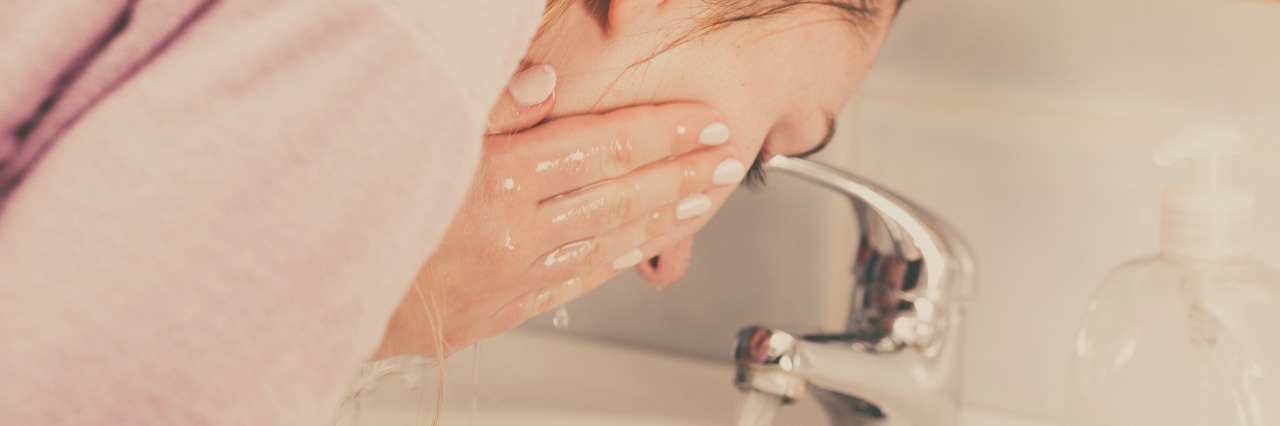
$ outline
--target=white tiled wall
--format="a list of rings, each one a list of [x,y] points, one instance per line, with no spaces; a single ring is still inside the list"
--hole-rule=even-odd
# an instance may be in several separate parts
[[[1087,299],[1108,270],[1123,260],[1156,249],[1159,193],[1178,173],[1152,165],[1149,153],[1182,124],[1207,119],[1238,124],[1254,139],[1254,151],[1240,167],[1239,181],[1259,195],[1258,258],[1279,267],[1280,259],[1280,3],[1238,0],[1080,0],[1069,2],[1014,0],[909,0],[875,71],[842,119],[841,145],[825,159],[880,182],[942,215],[968,237],[978,256],[980,288],[968,312],[964,397],[969,404],[1049,419],[1058,417],[1071,340]],[[778,176],[764,194],[738,194],[697,240],[694,265],[687,277],[667,294],[655,295],[633,277],[626,277],[571,305],[571,332],[699,356],[725,359],[734,330],[755,323],[800,327],[839,323],[846,301],[853,232],[843,202]],[[532,326],[548,327],[550,319],[537,319]]]

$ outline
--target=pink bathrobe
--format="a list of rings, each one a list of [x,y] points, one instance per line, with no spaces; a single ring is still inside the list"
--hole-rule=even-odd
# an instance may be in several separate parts
[[[387,322],[421,264],[431,254],[463,198],[478,159],[485,120],[531,40],[545,2],[529,0],[0,0],[0,253],[0,425],[322,425],[328,423],[357,367],[377,347]]]

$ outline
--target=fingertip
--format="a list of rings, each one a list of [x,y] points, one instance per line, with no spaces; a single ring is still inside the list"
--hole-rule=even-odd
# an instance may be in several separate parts
[[[698,139],[699,144],[707,146],[716,146],[721,145],[728,141],[730,137],[730,128],[722,121],[716,121],[707,125],[700,131]]]
[[[549,64],[536,65],[518,73],[513,77],[508,87],[508,92],[519,105],[526,107],[543,104],[552,97],[557,81],[557,74],[555,69]]]
[[[499,100],[491,110],[487,126],[486,133],[491,135],[496,134],[512,133],[528,129],[540,123],[549,115],[556,104],[557,95],[555,90],[556,80],[555,70],[548,65],[535,66],[516,74]]]
[[[552,91],[547,97],[538,102],[531,104],[516,104],[517,108],[517,114],[533,116],[540,120],[548,115],[555,105],[557,98],[557,92]]]
[[[675,245],[661,252],[657,255],[636,266],[636,270],[639,275],[653,286],[656,291],[662,292],[682,277],[687,271],[691,261],[692,247],[692,238],[686,238]]]

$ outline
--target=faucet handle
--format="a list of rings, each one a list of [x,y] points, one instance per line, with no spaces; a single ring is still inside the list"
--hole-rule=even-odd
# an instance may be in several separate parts
[[[801,398],[806,393],[807,381],[794,373],[799,364],[796,358],[798,339],[793,335],[784,331],[762,326],[752,326],[740,329],[732,355],[737,367],[734,380],[736,387],[744,391],[759,391],[781,397],[783,403],[789,403]]]

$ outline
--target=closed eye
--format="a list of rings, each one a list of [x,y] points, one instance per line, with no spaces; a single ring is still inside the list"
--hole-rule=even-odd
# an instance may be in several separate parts
[[[766,150],[768,145],[766,142],[756,157],[743,180],[743,185],[749,189],[755,191],[761,190],[767,186],[766,174],[763,168],[763,162],[774,156]],[[827,131],[821,142],[812,149],[802,153],[791,155],[792,157],[803,158],[816,154],[826,148],[834,138],[836,126],[835,114],[826,110],[827,120]]]

